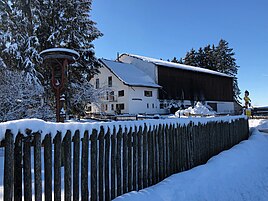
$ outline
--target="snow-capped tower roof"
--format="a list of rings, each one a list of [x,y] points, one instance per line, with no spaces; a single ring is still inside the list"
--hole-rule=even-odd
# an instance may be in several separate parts
[[[61,59],[59,58],[65,59],[65,58],[69,60],[69,63],[74,62],[80,57],[79,53],[76,51],[71,49],[65,48],[52,48],[44,50],[39,54],[45,59],[51,59],[56,58]]]

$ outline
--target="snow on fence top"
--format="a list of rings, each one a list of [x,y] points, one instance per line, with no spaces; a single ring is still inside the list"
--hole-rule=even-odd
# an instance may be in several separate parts
[[[131,128],[137,127],[142,127],[142,130],[144,130],[146,124],[147,129],[161,125],[165,126],[168,125],[168,126],[172,125],[176,127],[179,126],[187,125],[192,122],[195,125],[202,124],[206,124],[209,122],[231,122],[235,120],[243,118],[246,119],[247,117],[243,115],[239,116],[235,116],[213,117],[202,117],[198,118],[194,117],[190,118],[180,118],[158,119],[143,120],[133,121],[125,121],[103,122],[99,122],[77,123],[79,122],[61,123],[48,122],[38,119],[27,119],[17,120],[0,123],[0,141],[4,139],[6,130],[10,130],[16,136],[19,132],[27,137],[27,131],[31,130],[31,133],[39,132],[41,134],[41,138],[44,139],[45,135],[50,133],[53,138],[58,132],[65,133],[70,130],[72,134],[73,136],[78,129],[81,134],[87,131],[92,134],[92,130],[95,129],[99,132],[101,127],[103,127],[106,133],[108,129],[112,130],[115,128],[117,133],[118,132],[120,125],[124,132],[126,128],[128,133]]]

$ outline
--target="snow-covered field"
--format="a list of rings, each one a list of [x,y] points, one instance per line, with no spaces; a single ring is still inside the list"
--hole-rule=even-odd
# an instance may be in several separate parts
[[[229,150],[223,152],[212,158],[204,165],[199,166],[188,171],[172,175],[160,183],[138,192],[131,192],[115,199],[117,201],[134,201],[138,200],[155,201],[176,201],[180,200],[185,201],[246,201],[268,201],[268,195],[268,133],[266,134],[258,131],[256,128],[261,129],[268,129],[268,120],[249,120],[252,135],[249,139],[240,143]]]

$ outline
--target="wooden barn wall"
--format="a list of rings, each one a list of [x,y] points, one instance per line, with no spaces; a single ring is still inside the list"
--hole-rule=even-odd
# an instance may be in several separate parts
[[[233,80],[232,78],[203,73],[193,71],[189,71],[173,68],[158,66],[158,84],[162,86],[163,88],[159,90],[159,99],[173,99],[182,100],[182,94],[184,94],[184,100],[202,100],[211,101],[209,100],[218,101],[233,101]]]

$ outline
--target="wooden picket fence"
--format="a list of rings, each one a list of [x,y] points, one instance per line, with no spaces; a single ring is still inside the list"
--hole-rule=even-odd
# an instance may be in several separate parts
[[[123,127],[108,129],[102,128],[98,131],[94,129],[91,134],[87,131],[81,134],[78,130],[73,134],[69,131],[63,134],[58,132],[52,140],[51,134],[47,134],[42,142],[40,133],[33,133],[29,131],[27,136],[18,133],[15,138],[10,130],[6,130],[5,138],[1,145],[5,148],[4,163],[4,201],[21,201],[23,197],[28,201],[34,200],[59,201],[63,199],[67,201],[89,200],[96,201],[108,201],[125,193],[142,189],[155,184],[173,174],[190,169],[198,165],[206,163],[208,159],[222,151],[228,149],[249,137],[248,123],[247,119],[242,118],[228,122],[211,122],[195,125],[191,123],[187,125],[173,124],[160,124],[152,126],[144,125],[127,129]],[[61,178],[63,166],[65,175]],[[62,182],[64,182],[64,189],[62,189]],[[42,165],[42,156],[45,160]],[[44,170],[44,179],[41,177]],[[42,180],[44,180],[44,186],[42,186]]]

